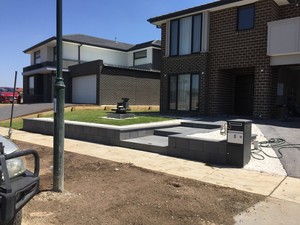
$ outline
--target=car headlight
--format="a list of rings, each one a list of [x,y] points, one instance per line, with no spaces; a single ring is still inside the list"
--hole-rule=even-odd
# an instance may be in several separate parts
[[[16,177],[17,176],[25,172],[26,168],[24,161],[23,162],[22,158],[14,158],[6,161],[8,173],[10,178]]]

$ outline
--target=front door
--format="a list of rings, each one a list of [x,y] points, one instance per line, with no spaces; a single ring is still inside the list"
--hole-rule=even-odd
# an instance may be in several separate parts
[[[239,115],[245,115],[249,116],[253,115],[253,105],[254,85],[254,76],[252,75],[237,75],[235,79],[235,113]]]

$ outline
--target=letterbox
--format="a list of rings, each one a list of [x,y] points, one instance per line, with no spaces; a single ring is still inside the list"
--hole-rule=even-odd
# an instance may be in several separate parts
[[[239,167],[243,167],[250,161],[251,153],[251,131],[252,121],[250,120],[236,119],[234,120],[228,120],[227,123],[227,141],[226,162],[227,164]]]

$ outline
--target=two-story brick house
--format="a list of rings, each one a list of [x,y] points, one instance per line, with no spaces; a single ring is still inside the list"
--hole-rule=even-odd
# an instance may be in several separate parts
[[[66,102],[71,103],[82,103],[104,105],[114,105],[123,98],[130,98],[130,105],[159,105],[160,67],[161,52],[160,41],[151,41],[136,45],[84,35],[78,34],[63,36],[63,75],[66,86]],[[55,80],[56,68],[56,38],[52,37],[25,50],[24,53],[30,54],[31,60],[30,66],[23,68],[24,103],[53,102],[54,92],[53,85]]]
[[[267,118],[277,116],[286,106],[295,115],[300,113],[300,4],[298,0],[222,0],[152,18],[147,21],[161,28],[162,50],[161,89],[161,112],[175,112],[180,113],[218,115],[222,114],[229,115],[244,115]]]

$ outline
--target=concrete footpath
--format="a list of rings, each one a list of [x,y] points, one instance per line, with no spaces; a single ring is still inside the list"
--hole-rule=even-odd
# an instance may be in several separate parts
[[[266,201],[256,205],[243,214],[236,218],[237,224],[254,224],[250,219],[255,219],[255,224],[299,224],[297,211],[300,212],[300,179],[248,170],[235,168],[219,167],[212,167],[200,162],[196,162],[157,154],[124,148],[91,143],[68,139],[65,139],[65,151],[77,153],[123,163],[132,163],[136,166],[173,175],[184,177],[201,181],[221,186],[233,188],[244,191],[263,195],[267,197]],[[50,147],[53,147],[53,137],[45,135],[30,133],[13,129],[12,139]],[[9,129],[0,127],[0,134],[6,136]],[[276,216],[270,216],[274,213],[282,216],[279,221]],[[266,218],[266,214],[269,209],[268,214],[270,218]],[[288,220],[289,222],[280,223]],[[278,210],[273,210],[274,207]],[[295,220],[295,223],[290,222]]]

